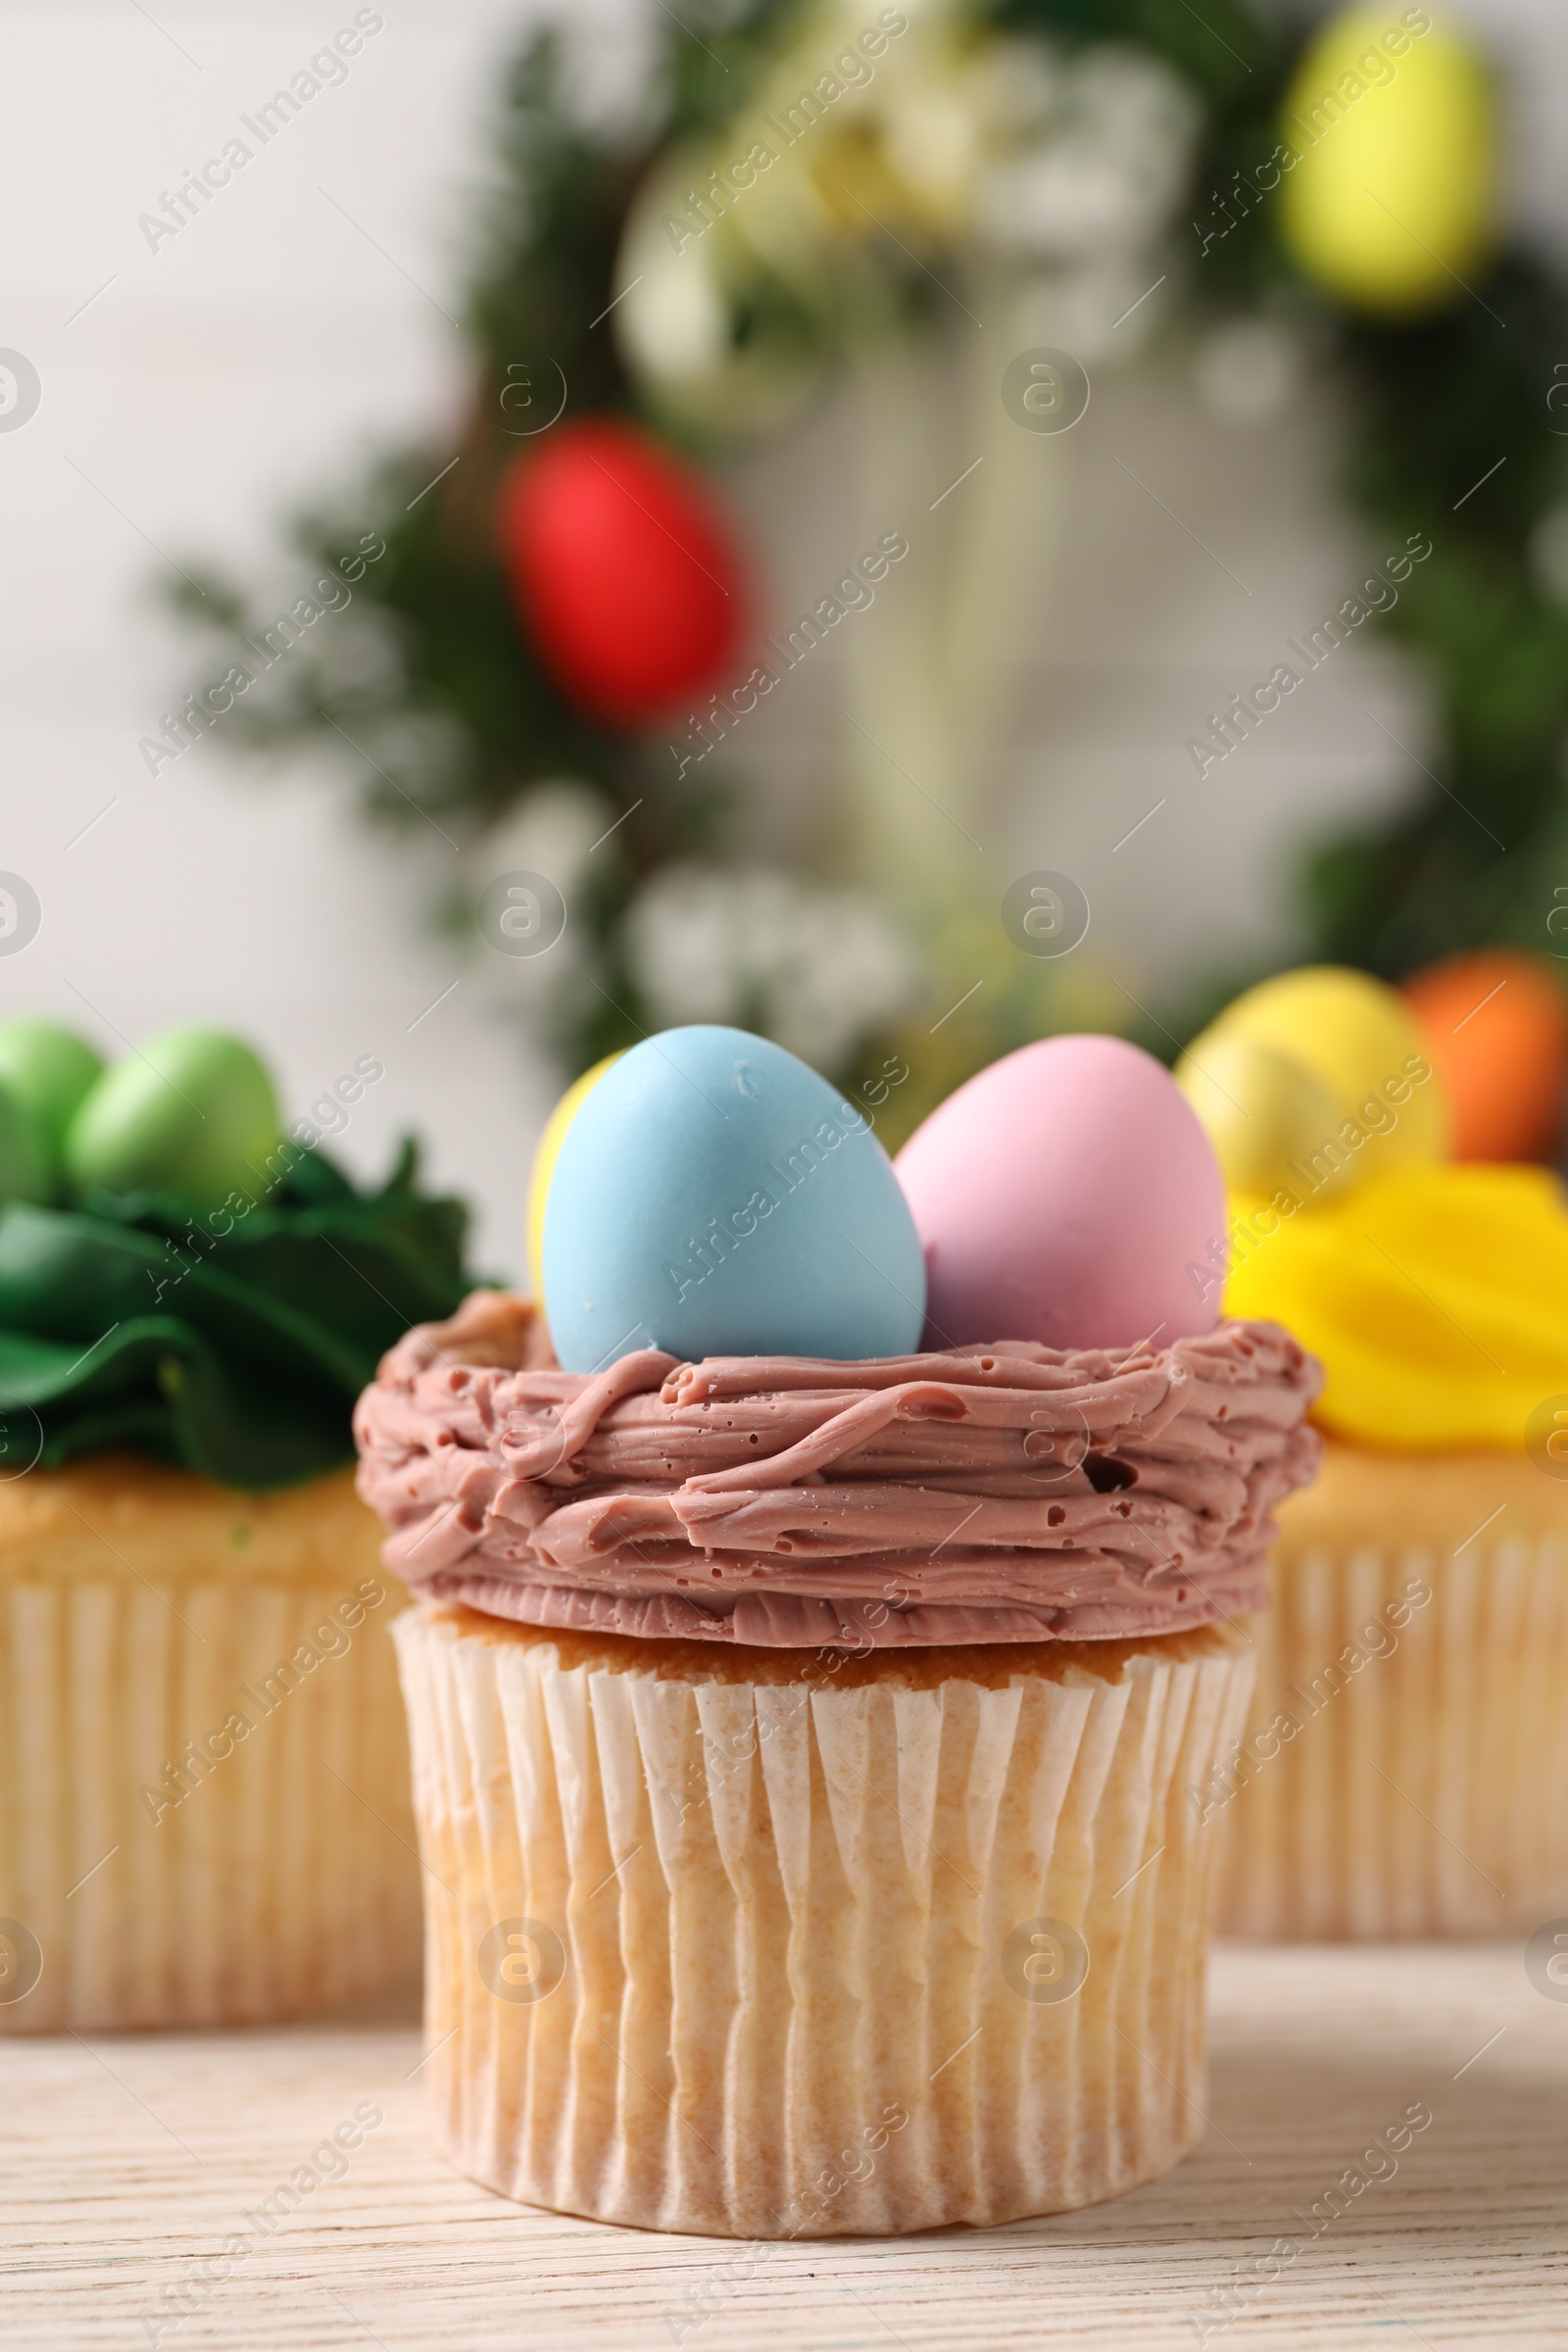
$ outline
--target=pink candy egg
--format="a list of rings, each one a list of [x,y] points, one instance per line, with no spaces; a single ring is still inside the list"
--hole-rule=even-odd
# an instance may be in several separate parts
[[[1226,1204],[1222,1174],[1200,1122],[1167,1071],[1146,1052],[1111,1036],[1072,1035],[1036,1042],[988,1066],[942,1103],[910,1138],[895,1164],[923,1245],[928,1270],[927,1348],[1026,1338],[1060,1348],[1128,1347],[1151,1339],[1158,1346],[1212,1330],[1220,1310]]]

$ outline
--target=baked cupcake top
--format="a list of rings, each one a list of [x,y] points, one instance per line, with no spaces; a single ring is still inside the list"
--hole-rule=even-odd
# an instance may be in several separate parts
[[[590,1375],[560,1370],[536,1308],[503,1292],[475,1292],[451,1322],[416,1327],[393,1348],[356,1411],[361,1493],[389,1526],[386,1565],[416,1591],[541,1626],[778,1646],[932,1644],[1128,1638],[1169,1633],[1261,1607],[1274,1505],[1315,1474],[1321,1442],[1303,1419],[1322,1384],[1318,1365],[1279,1327],[1233,1321],[1167,1346],[1063,1349],[1018,1339],[856,1362],[762,1354],[686,1360],[642,1348]]]

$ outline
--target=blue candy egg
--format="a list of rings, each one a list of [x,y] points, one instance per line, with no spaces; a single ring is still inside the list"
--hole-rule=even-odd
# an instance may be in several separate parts
[[[545,1209],[542,1260],[546,1312],[560,1362],[569,1371],[592,1374],[634,1349],[653,1347],[691,1360],[717,1354],[787,1354],[847,1360],[910,1352],[919,1346],[925,1313],[926,1274],[916,1226],[886,1153],[863,1115],[804,1062],[766,1040],[730,1027],[677,1028],[648,1039],[612,1066],[584,1101],[561,1145]]]

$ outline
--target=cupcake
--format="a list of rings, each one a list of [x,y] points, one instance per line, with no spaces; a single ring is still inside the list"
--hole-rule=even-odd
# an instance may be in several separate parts
[[[366,1056],[285,1144],[268,1073],[239,1043],[200,1030],[165,1031],[106,1073],[82,1042],[30,1021],[0,1027],[0,2033],[218,2025],[300,2014],[415,1978],[418,1964],[418,1876],[407,1788],[407,1745],[388,1626],[398,1600],[379,1559],[379,1528],[353,1489],[352,1401],[383,1349],[414,1320],[449,1311],[463,1296],[461,1208],[420,1194],[412,1147],[379,1192],[359,1193],[310,1142],[383,1073]]]
[[[1237,1620],[1259,1606],[1272,1505],[1312,1473],[1315,1366],[1281,1330],[1220,1321],[1186,1273],[1223,1207],[1213,1154],[1164,1071],[1117,1040],[1057,1039],[1007,1057],[951,1099],[891,1169],[863,1115],[781,1050],[733,1030],[690,1028],[646,1041],[601,1075],[557,1145],[542,1243],[548,1327],[532,1302],[491,1291],[397,1344],[358,1409],[362,1492],[387,1522],[386,1569],[419,1596],[397,1626],[426,1885],[427,2065],[439,2142],[459,2170],[511,2197],[610,2222],[757,2239],[994,2223],[1105,2199],[1168,2169],[1201,2131],[1202,2007],[1213,1835],[1193,1800],[1245,1724],[1252,1653]]]
[[[1436,1065],[1444,1042],[1426,1037],[1408,1003],[1360,974],[1322,969],[1287,975],[1243,999],[1194,1048],[1178,1075],[1205,1118],[1233,1181],[1227,1306],[1233,1315],[1281,1319],[1323,1362],[1327,1380],[1312,1416],[1328,1440],[1321,1479],[1283,1506],[1271,1568],[1273,1609],[1256,1629],[1259,1680],[1247,1734],[1200,1793],[1201,1816],[1226,1828],[1219,1922],[1228,1933],[1284,1937],[1478,1936],[1521,1933],[1568,1908],[1568,1200],[1546,1168],[1450,1159],[1452,1138],[1501,1131],[1469,1102],[1457,1119]],[[1504,1107],[1522,1134],[1543,1122],[1515,1101]]]

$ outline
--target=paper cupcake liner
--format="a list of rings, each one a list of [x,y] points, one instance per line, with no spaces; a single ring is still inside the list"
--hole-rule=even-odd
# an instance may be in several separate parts
[[[378,1527],[343,1476],[260,1501],[131,1464],[123,1496],[96,1463],[88,1473],[32,1474],[27,1497],[5,1495],[0,1527],[0,2033],[231,2024],[299,2015],[417,1977],[419,1897],[403,1719],[388,1623],[403,1594],[378,1565]]]
[[[1568,1911],[1568,1545],[1556,1535],[1492,1541],[1457,1523],[1452,1544],[1282,1547],[1272,1565],[1273,1609],[1254,1624],[1259,1672],[1246,1739],[1195,1799],[1201,1814],[1225,1821],[1217,1923],[1223,1934],[1284,1939],[1517,1936]]]
[[[871,1658],[841,1670],[754,1651],[715,1664],[692,1645],[542,1634],[427,1602],[397,1622],[426,1883],[428,2065],[439,2141],[458,2169],[514,2199],[622,2224],[752,2238],[907,2230],[1074,2208],[1121,2192],[1172,2166],[1201,2130],[1202,2003],[1212,1841],[1186,1793],[1241,1735],[1252,1670],[1247,1644],[1217,1628],[1145,1643],[1082,1645],[1042,1669],[1043,1648]]]

